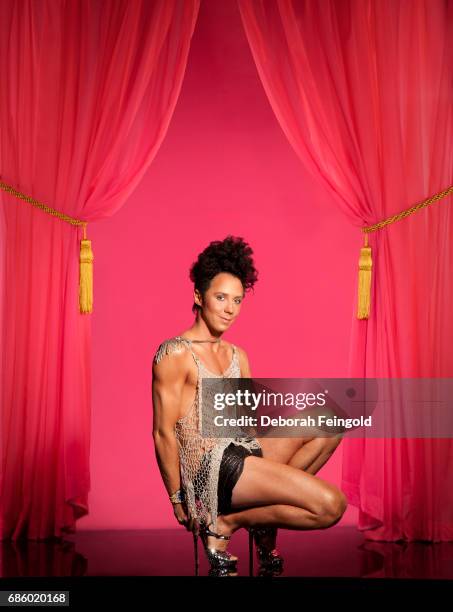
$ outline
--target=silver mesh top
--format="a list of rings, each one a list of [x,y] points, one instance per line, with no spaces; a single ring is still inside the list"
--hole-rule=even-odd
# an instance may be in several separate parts
[[[181,486],[184,490],[186,497],[188,514],[200,523],[208,524],[212,522],[215,528],[217,517],[217,493],[220,465],[224,449],[231,443],[243,446],[250,450],[262,448],[256,439],[248,437],[240,438],[225,438],[201,436],[202,378],[240,378],[241,375],[236,347],[232,344],[233,356],[230,365],[221,375],[211,372],[203,363],[193,351],[191,340],[176,336],[161,343],[154,357],[154,362],[158,363],[163,357],[182,347],[190,350],[198,369],[197,390],[194,400],[187,413],[175,423],[175,434],[178,444],[180,464]]]

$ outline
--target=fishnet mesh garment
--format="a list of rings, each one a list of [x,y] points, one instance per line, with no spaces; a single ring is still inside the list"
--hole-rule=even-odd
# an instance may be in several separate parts
[[[209,371],[192,350],[192,343],[187,339],[177,336],[161,343],[155,355],[154,360],[156,364],[165,356],[182,347],[190,350],[198,369],[197,389],[194,401],[186,415],[178,420],[175,425],[175,435],[178,442],[180,465],[181,486],[185,492],[188,514],[200,524],[208,525],[212,522],[215,528],[218,512],[218,500],[217,495],[220,465],[225,448],[231,443],[243,446],[249,450],[262,448],[256,439],[250,437],[232,438],[209,437],[209,423],[204,422],[205,436],[201,435],[203,386],[203,378],[240,378],[241,375],[236,348],[233,344],[233,356],[231,364],[221,376]],[[205,401],[210,401],[205,391]]]

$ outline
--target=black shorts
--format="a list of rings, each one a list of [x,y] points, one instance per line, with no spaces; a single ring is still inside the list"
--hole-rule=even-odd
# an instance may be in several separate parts
[[[263,457],[262,449],[248,449],[241,445],[231,443],[225,448],[220,465],[218,485],[218,514],[227,514],[232,512],[231,504],[232,496],[232,492],[234,487],[242,473],[244,466],[244,458],[250,455]]]

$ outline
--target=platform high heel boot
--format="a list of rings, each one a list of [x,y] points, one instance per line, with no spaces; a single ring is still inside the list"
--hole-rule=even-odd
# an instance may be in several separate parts
[[[219,539],[230,540],[231,536],[222,535],[210,530],[209,527],[212,523],[207,526],[205,525],[200,525],[199,533],[210,567],[209,576],[226,576],[237,571],[237,559],[231,559],[231,553],[225,550],[218,550],[208,546],[208,536],[212,536]],[[194,533],[194,548],[196,575],[198,575],[198,556],[197,535]]]
[[[254,576],[253,559],[253,546],[255,543],[256,549],[256,554],[259,566],[259,576],[276,576],[281,574],[283,570],[283,558],[275,547],[268,543],[275,543],[277,528],[273,527],[249,527],[249,575]]]

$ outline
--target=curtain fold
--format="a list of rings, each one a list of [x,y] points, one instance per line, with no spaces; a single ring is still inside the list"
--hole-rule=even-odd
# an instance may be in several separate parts
[[[314,178],[328,189],[337,204],[357,228],[376,223],[453,184],[453,2],[449,0],[341,0],[238,0],[242,21],[265,92],[287,138]],[[356,319],[356,295],[351,296],[352,326],[349,372],[351,377],[451,377],[453,373],[452,263],[453,203],[452,196],[368,236],[373,255],[370,319]],[[453,439],[349,439],[345,438],[342,487],[352,504],[359,506],[359,528],[369,540],[453,540],[453,493],[448,481],[453,465]],[[357,255],[362,244],[362,231],[357,231]]]
[[[2,77],[0,92],[0,177],[5,183],[63,213],[89,222],[112,216],[124,204],[151,163],[167,131],[180,92],[199,7],[199,0],[84,0],[56,3],[51,0],[12,0],[0,3],[0,66]],[[91,316],[79,313],[78,290],[80,228],[72,226],[0,190],[5,242],[2,364],[0,393],[1,409],[0,539],[44,539],[75,531],[76,520],[88,513],[91,399]]]

